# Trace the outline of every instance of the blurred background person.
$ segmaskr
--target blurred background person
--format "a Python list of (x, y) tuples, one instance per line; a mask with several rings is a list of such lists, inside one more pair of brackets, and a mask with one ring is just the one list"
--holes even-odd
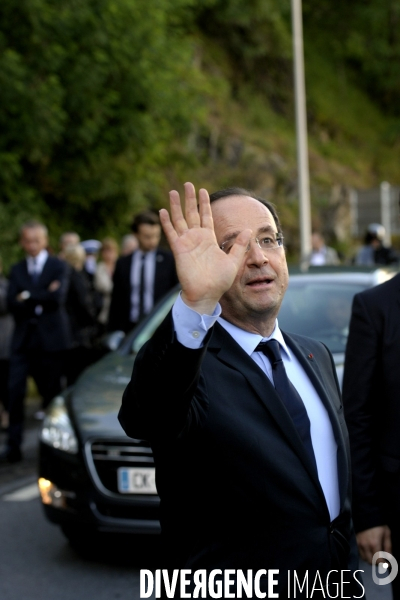
[(68, 266), (68, 288), (66, 300), (66, 308), (70, 324), (71, 334), (71, 346), (67, 352), (65, 369), (67, 381), (67, 385), (73, 384), (82, 371), (92, 362), (92, 353), (93, 341), (97, 333), (97, 325), (96, 310), (90, 283), (83, 271), (86, 256), (84, 248), (80, 245), (72, 245), (65, 248), (65, 260)]
[(98, 256), (101, 246), (101, 242), (94, 239), (86, 240), (81, 242), (81, 245), (85, 251), (84, 270), (88, 277), (91, 283), (93, 282), (95, 271), (96, 271)]
[(393, 249), (384, 245), (383, 241), (385, 237), (385, 230), (384, 226), (378, 223), (371, 223), (367, 229), (364, 240), (364, 245), (359, 250), (354, 261), (356, 265), (372, 266), (373, 265), (386, 265), (397, 264), (399, 260), (399, 257)]
[(85, 251), (85, 258), (83, 271), (89, 282), (96, 309), (96, 314), (99, 315), (102, 308), (103, 299), (102, 294), (95, 289), (94, 282), (94, 278), (97, 267), (97, 262), (99, 253), (101, 246), (101, 241), (94, 239), (91, 239), (80, 242)]
[(0, 456), (0, 462), (19, 462), (22, 458), (21, 446), (23, 434), (24, 412), (24, 404), (28, 375), (32, 376), (42, 397), (42, 410), (35, 417), (43, 419), (45, 410), (50, 402), (61, 390), (64, 371), (65, 350), (69, 347), (70, 339), (68, 316), (65, 309), (65, 300), (67, 288), (66, 270), (67, 266), (64, 261), (48, 253), (48, 230), (42, 223), (35, 221), (28, 221), (20, 228), (20, 244), (27, 257), (11, 268), (7, 297), (7, 304), (16, 321), (11, 346), (9, 380), (9, 423), (7, 443)]
[(159, 248), (161, 237), (161, 227), (158, 215), (151, 211), (145, 211), (136, 215), (132, 224), (132, 230), (138, 241), (138, 249), (129, 255), (120, 257), (116, 264), (113, 280), (113, 288), (110, 307), (108, 327), (109, 331), (120, 330), (126, 333), (141, 321), (143, 317), (149, 313), (155, 303), (178, 282), (173, 255), (170, 251)]
[(134, 251), (138, 248), (138, 241), (135, 235), (132, 233), (133, 234), (128, 234), (123, 236), (121, 243), (121, 253), (120, 251), (121, 256), (125, 256), (132, 253)]
[(64, 260), (65, 256), (65, 251), (66, 247), (72, 245), (76, 245), (80, 243), (80, 237), (78, 233), (71, 231), (69, 231), (62, 234), (59, 239), (59, 252), (58, 257)]
[(102, 245), (100, 250), (99, 259), (94, 276), (94, 289), (102, 295), (102, 308), (97, 318), (100, 325), (99, 334), (105, 331), (108, 320), (111, 297), (113, 286), (113, 276), (117, 259), (118, 259), (119, 251), (118, 244), (115, 239), (109, 237), (102, 240)]
[(9, 364), (11, 341), (14, 328), (14, 320), (11, 314), (8, 310), (7, 303), (7, 294), (9, 282), (3, 274), (2, 261), (0, 257), (0, 425), (1, 429), (7, 429), (8, 425), (8, 384)]
[(310, 254), (308, 258), (309, 265), (313, 266), (334, 265), (340, 265), (340, 259), (337, 252), (334, 248), (330, 247), (325, 244), (325, 240), (323, 236), (320, 232), (314, 231), (311, 237), (311, 243), (312, 249)]

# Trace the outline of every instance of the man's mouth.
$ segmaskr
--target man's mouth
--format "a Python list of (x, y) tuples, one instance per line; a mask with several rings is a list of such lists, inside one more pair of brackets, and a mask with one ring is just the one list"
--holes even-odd
[(254, 279), (245, 284), (253, 288), (262, 287), (264, 287), (270, 284), (274, 281), (272, 278), (266, 277), (262, 277), (264, 278), (260, 278)]

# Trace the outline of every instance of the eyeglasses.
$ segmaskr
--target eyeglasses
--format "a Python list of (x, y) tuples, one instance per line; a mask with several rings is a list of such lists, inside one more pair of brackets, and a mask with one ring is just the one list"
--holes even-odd
[[(255, 237), (254, 240), (259, 247), (261, 249), (265, 251), (274, 250), (278, 249), (283, 247), (283, 242), (284, 236), (280, 233), (276, 233), (274, 237), (268, 236), (261, 238)], [(220, 248), (228, 255), (236, 240), (236, 236), (235, 238), (229, 240), (220, 245)], [(250, 249), (250, 240), (246, 250), (247, 253)]]

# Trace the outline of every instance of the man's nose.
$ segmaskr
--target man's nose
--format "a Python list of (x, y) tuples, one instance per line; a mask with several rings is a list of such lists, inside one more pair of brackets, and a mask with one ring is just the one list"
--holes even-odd
[(258, 266), (269, 262), (269, 260), (266, 252), (262, 249), (254, 238), (252, 238), (249, 243), (249, 249), (246, 254), (247, 258), (247, 263), (254, 264)]

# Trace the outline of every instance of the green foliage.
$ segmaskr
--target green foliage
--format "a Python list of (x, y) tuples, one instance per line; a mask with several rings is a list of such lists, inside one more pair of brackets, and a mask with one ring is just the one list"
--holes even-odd
[[(296, 253), (297, 203), (291, 20), (290, 0), (160, 0), (150, 4), (143, 0), (1, 0), (0, 13), (0, 252), (7, 266), (17, 255), (15, 241), (19, 225), (27, 218), (40, 218), (48, 224), (54, 249), (61, 231), (73, 229), (86, 237), (125, 234), (135, 211), (145, 207), (159, 208), (165, 204), (168, 190), (188, 180), (212, 190), (233, 184), (251, 188), (278, 204), (291, 252)], [(333, 185), (369, 186), (385, 179), (397, 184), (400, 137), (399, 7), (394, 0), (366, 0), (359, 4), (345, 0), (303, 0), (311, 179), (314, 214), (328, 201)]]
[(234, 95), (237, 94), (243, 82), (251, 82), (255, 88), (264, 92), (276, 111), (288, 113), (290, 98), (288, 91), (292, 78), (292, 67), (291, 58), (292, 50), (290, 16), (290, 0), (261, 0), (209, 0), (199, 13), (198, 22), (202, 31), (222, 47), (228, 53), (236, 71), (231, 81)]
[(171, 139), (188, 131), (190, 118), (196, 112), (195, 87), (185, 86), (185, 79), (193, 69), (190, 39), (182, 40), (181, 21), (191, 3), (186, 0), (160, 0), (150, 9), (146, 0), (22, 0), (3, 0), (0, 7), (0, 85), (2, 92), (0, 111), (0, 198), (7, 221), (7, 206), (20, 202), (21, 217), (29, 207), (48, 221), (57, 235), (64, 229), (75, 228), (88, 236), (103, 229), (108, 231), (118, 229), (114, 219), (124, 218), (129, 221), (135, 207), (150, 200), (140, 198), (140, 183), (148, 169), (155, 169), (166, 152)]
[(361, 3), (339, 0), (335, 2), (328, 0), (304, 0), (304, 16), (306, 27), (322, 49), (329, 52), (331, 57), (351, 70), (359, 85), (369, 92), (370, 97), (386, 110), (398, 116), (400, 115), (399, 97), (400, 89), (399, 63), (400, 57), (400, 4), (394, 0), (366, 0)]

